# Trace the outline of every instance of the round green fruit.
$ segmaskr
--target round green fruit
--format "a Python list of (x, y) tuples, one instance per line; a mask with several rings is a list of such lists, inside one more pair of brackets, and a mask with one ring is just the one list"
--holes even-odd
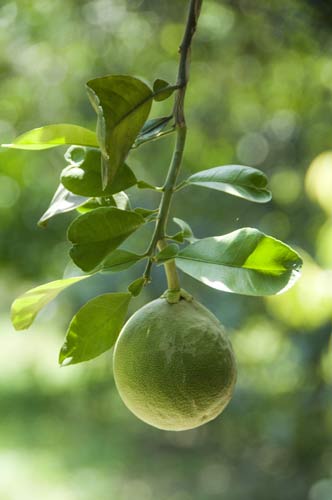
[(155, 427), (166, 430), (180, 431), (195, 428), (217, 417), (230, 401), (236, 379), (236, 365), (232, 348), (218, 319), (205, 307), (185, 294), (185, 298), (181, 298), (177, 303), (169, 303), (166, 298), (162, 297), (144, 306), (133, 315), (124, 326), (115, 345), (113, 362), (115, 382), (121, 397), (125, 404), (138, 418)]

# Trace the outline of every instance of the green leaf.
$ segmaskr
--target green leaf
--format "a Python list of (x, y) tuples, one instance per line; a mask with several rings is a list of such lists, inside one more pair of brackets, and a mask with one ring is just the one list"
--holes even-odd
[(174, 86), (172, 86), (166, 81), (162, 79), (156, 79), (154, 82), (153, 86), (153, 90), (155, 94), (154, 96), (154, 100), (157, 101), (161, 101), (165, 100), (173, 94), (174, 90), (176, 90)]
[(65, 157), (70, 164), (61, 172), (61, 182), (67, 189), (73, 193), (81, 196), (96, 197), (108, 196), (133, 186), (137, 181), (136, 177), (128, 166), (124, 164), (116, 173), (114, 178), (103, 188), (101, 180), (101, 154), (100, 150), (93, 148), (86, 148), (74, 146), (67, 151)]
[(179, 249), (178, 245), (174, 243), (172, 243), (168, 245), (163, 249), (156, 255), (156, 261), (160, 264), (164, 263), (175, 258), (178, 253)]
[(161, 190), (157, 188), (157, 187), (146, 182), (141, 180), (137, 182), (137, 187), (140, 189), (144, 189), (155, 190)]
[(153, 92), (144, 82), (134, 77), (123, 75), (117, 75), (113, 76), (108, 76), (91, 80), (87, 84), (88, 94), (91, 102), (97, 114), (97, 135), (103, 158), (103, 174), (102, 181), (103, 187), (107, 185), (109, 179), (113, 179), (117, 171), (123, 164), (129, 151), (148, 116), (152, 105)]
[(70, 324), (66, 335), (66, 339), (60, 351), (59, 358), (59, 363), (63, 366), (80, 363), (95, 358), (111, 348), (114, 344), (120, 332), (126, 317), (128, 306), (131, 299), (131, 293), (110, 293), (96, 297), (83, 306), (73, 318)]
[(120, 192), (108, 197), (96, 197), (88, 198), (85, 204), (77, 208), (78, 212), (83, 214), (96, 209), (97, 208), (114, 206), (122, 210), (130, 209), (128, 196), (124, 192)]
[(2, 147), (27, 150), (42, 150), (64, 145), (78, 145), (96, 147), (98, 144), (96, 133), (80, 126), (68, 124), (53, 124), (31, 130), (17, 137), (12, 144), (2, 144)]
[(195, 238), (193, 233), (188, 223), (178, 218), (173, 218), (173, 221), (180, 227), (182, 231), (183, 239), (191, 243), (192, 243), (198, 240)]
[(158, 212), (159, 214), (159, 209), (148, 209), (140, 207), (136, 207), (134, 210), (135, 212), (139, 214), (146, 219), (147, 222), (152, 221), (156, 219)]
[[(135, 148), (143, 144), (157, 139), (166, 134), (163, 132), (169, 124), (169, 122), (173, 119), (173, 115), (152, 119), (146, 121), (143, 127), (137, 137), (132, 147)], [(175, 128), (173, 127), (166, 133), (174, 132)]]
[(123, 210), (130, 210), (131, 208), (131, 206), (130, 201), (128, 196), (125, 192), (121, 191), (122, 192), (116, 193), (111, 197), (114, 199), (116, 207)]
[(111, 198), (112, 202), (108, 203), (105, 203), (103, 198), (88, 198), (86, 202), (82, 205), (78, 207), (77, 208), (77, 212), (81, 214), (83, 214), (91, 211), (104, 206), (116, 206), (116, 205), (113, 199)]
[(58, 280), (39, 286), (28, 291), (16, 299), (13, 303), (11, 309), (11, 318), (13, 325), (16, 330), (23, 330), (29, 328), (35, 318), (42, 308), (55, 298), (58, 294), (68, 287), (90, 276), (81, 276), (67, 279)]
[(38, 226), (45, 227), (50, 219), (56, 215), (68, 212), (78, 208), (85, 204), (87, 202), (88, 198), (76, 195), (68, 191), (65, 187), (60, 184), (57, 189), (53, 197), (47, 210), (38, 221)]
[(225, 235), (202, 239), (181, 250), (176, 258), (176, 263), (181, 270), (207, 285), (213, 288), (224, 291), (248, 295), (271, 295), (284, 292), (293, 285), (300, 274), (299, 272), (303, 261), (296, 252), (284, 243), (272, 237), (266, 235), (255, 229), (249, 228), (244, 228)]
[(176, 241), (178, 243), (184, 243), (185, 239), (184, 241), (183, 232), (181, 231), (175, 234), (167, 236), (166, 239), (169, 240)]
[(134, 281), (128, 286), (128, 290), (131, 294), (131, 295), (135, 297), (139, 295), (143, 289), (145, 284), (146, 280), (144, 277), (140, 277)]
[(111, 253), (104, 261), (101, 268), (101, 272), (116, 272), (125, 270), (129, 268), (135, 264), (142, 259), (147, 258), (143, 255), (139, 255), (122, 249), (118, 249)]
[(128, 237), (144, 223), (144, 218), (135, 212), (127, 211), (112, 207), (102, 207), (82, 215), (73, 221), (68, 230), (68, 238), (73, 244), (70, 255), (76, 265), (85, 271), (91, 271), (102, 262), (109, 253), (115, 249)]
[(255, 202), (262, 203), (267, 202), (271, 200), (271, 192), (266, 188), (268, 181), (266, 175), (260, 170), (245, 166), (235, 165), (227, 165), (225, 166), (217, 167), (196, 173), (189, 177), (184, 184), (191, 184), (225, 192), (229, 194)]

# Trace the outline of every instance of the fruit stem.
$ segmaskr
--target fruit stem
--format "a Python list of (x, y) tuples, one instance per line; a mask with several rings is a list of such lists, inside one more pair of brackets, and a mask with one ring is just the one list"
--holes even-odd
[[(147, 252), (150, 257), (144, 275), (147, 284), (150, 280), (150, 275), (153, 262), (152, 258), (158, 245), (161, 250), (166, 245), (164, 241), (171, 202), (182, 161), (186, 138), (186, 134), (187, 130), (184, 111), (184, 103), (187, 85), (189, 80), (191, 45), (193, 37), (196, 31), (199, 16), (203, 0), (190, 0), (188, 15), (183, 39), (179, 49), (180, 57), (177, 80), (177, 85), (178, 89), (176, 93), (173, 113), (175, 121), (176, 135), (176, 140), (172, 158), (165, 183), (163, 187), (163, 192), (159, 208), (159, 214), (150, 245)], [(176, 268), (175, 261), (171, 261), (164, 264), (165, 271), (169, 290), (180, 290), (180, 284)]]
[[(164, 266), (166, 276), (168, 285), (168, 289), (171, 291), (179, 291), (180, 289), (180, 283), (174, 259), (170, 261), (165, 263)], [(158, 247), (160, 251), (164, 249), (167, 245), (166, 241), (163, 239), (158, 241)]]

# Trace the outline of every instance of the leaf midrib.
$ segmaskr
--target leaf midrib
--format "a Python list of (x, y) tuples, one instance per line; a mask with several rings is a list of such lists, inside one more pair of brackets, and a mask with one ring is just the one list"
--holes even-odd
[(221, 264), (216, 262), (212, 262), (196, 258), (183, 256), (184, 255), (178, 255), (175, 259), (179, 259), (189, 260), (202, 263), (209, 265), (215, 265), (223, 267), (228, 267), (237, 269), (242, 270), (250, 270), (260, 272), (266, 271), (277, 272), (281, 272), (279, 271), (286, 272), (290, 271), (292, 272), (297, 270), (295, 269), (290, 269), (282, 268), (284, 269), (266, 268), (259, 268), (242, 266), (238, 266), (230, 264)]
[(189, 181), (190, 183), (195, 184), (206, 184), (210, 183), (223, 184), (227, 185), (228, 184), (232, 186), (238, 186), (260, 192), (262, 191), (267, 193), (270, 194), (270, 190), (265, 187), (263, 187), (259, 188), (245, 183), (238, 183), (226, 181), (212, 181), (214, 180), (204, 181), (200, 180), (196, 181), (195, 180), (193, 181)]

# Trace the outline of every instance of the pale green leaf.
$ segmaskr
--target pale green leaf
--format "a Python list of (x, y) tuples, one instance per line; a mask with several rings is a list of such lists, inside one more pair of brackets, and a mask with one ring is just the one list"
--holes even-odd
[(73, 221), (68, 230), (68, 238), (73, 244), (70, 255), (76, 265), (85, 271), (90, 271), (98, 266), (110, 252), (117, 248), (123, 241), (141, 226), (145, 222), (143, 217), (135, 212), (122, 210), (114, 207), (102, 207), (82, 215)]
[(202, 239), (181, 250), (176, 258), (176, 263), (181, 270), (207, 285), (218, 290), (248, 295), (271, 295), (284, 292), (291, 287), (299, 276), (302, 261), (298, 254), (286, 244), (255, 229), (249, 228), (244, 228), (225, 235)]
[(131, 293), (109, 293), (97, 297), (91, 300), (81, 308), (72, 320), (68, 329), (65, 342), (61, 349), (59, 357), (59, 363), (64, 366), (87, 361), (96, 357), (108, 350), (113, 346), (120, 332), (126, 317), (128, 307), (131, 297)]
[(2, 147), (27, 150), (42, 150), (64, 145), (77, 145), (97, 147), (98, 143), (96, 133), (80, 126), (68, 124), (53, 124), (31, 130), (19, 136), (10, 144), (2, 144)]
[(47, 210), (38, 221), (38, 226), (45, 227), (50, 219), (56, 215), (68, 212), (78, 208), (88, 202), (88, 198), (81, 196), (76, 195), (67, 190), (61, 183), (57, 189), (53, 197)]
[(88, 277), (89, 276), (79, 276), (81, 277), (76, 277), (58, 280), (39, 286), (28, 291), (16, 299), (13, 303), (11, 309), (11, 318), (13, 325), (16, 330), (23, 330), (28, 328), (33, 322), (40, 310), (56, 297), (61, 292), (68, 287)]

